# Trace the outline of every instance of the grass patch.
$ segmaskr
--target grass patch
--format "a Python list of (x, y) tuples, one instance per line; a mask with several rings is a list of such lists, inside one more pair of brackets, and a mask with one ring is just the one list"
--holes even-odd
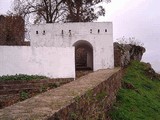
[(0, 81), (13, 81), (22, 80), (26, 81), (31, 80), (36, 80), (48, 78), (44, 76), (32, 75), (28, 75), (20, 74), (18, 75), (12, 75), (8, 76), (10, 75), (5, 76), (1, 76), (0, 79)]
[(133, 85), (135, 89), (130, 89), (122, 88), (119, 92), (117, 96), (117, 101), (113, 107), (113, 109), (111, 112), (111, 116), (112, 120), (156, 120), (160, 120), (160, 82), (157, 78), (157, 80), (152, 80), (147, 77), (146, 72), (146, 67), (147, 67), (144, 63), (136, 62), (138, 61), (133, 61), (129, 67), (127, 69), (124, 78), (123, 76), (123, 81), (129, 83), (130, 83)]
[(96, 95), (96, 100), (101, 101), (107, 96), (107, 93), (104, 91), (101, 92)]
[(20, 93), (20, 99), (21, 101), (26, 99), (30, 97), (29, 96), (28, 92), (22, 91)]

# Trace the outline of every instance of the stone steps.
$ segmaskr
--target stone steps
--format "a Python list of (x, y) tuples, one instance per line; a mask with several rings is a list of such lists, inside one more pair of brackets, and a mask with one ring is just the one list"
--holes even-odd
[(0, 96), (3, 95), (17, 94), (23, 91), (38, 91), (40, 90), (33, 87), (32, 88), (28, 88), (18, 89), (14, 89), (4, 90), (0, 90)]
[(1, 85), (0, 83), (0, 95), (4, 95), (13, 94), (17, 93), (21, 91), (37, 91), (43, 87), (50, 85), (58, 84), (59, 83), (63, 84), (67, 83), (71, 81), (73, 81), (73, 79), (50, 79), (48, 80), (39, 80), (23, 81), (18, 80), (16, 81), (0, 81)]
[(60, 85), (73, 81), (73, 79), (45, 79), (41, 80), (35, 80), (25, 81), (20, 80), (12, 81), (14, 80), (10, 81), (0, 81), (0, 109), (4, 107), (9, 106), (19, 101), (20, 101), (21, 97), (21, 92), (23, 91), (29, 94), (26, 95), (29, 97), (33, 96), (38, 93), (42, 92), (44, 89), (44, 91), (48, 89), (48, 87), (50, 88), (54, 88), (56, 84), (57, 85)]
[(15, 89), (19, 88), (20, 89), (27, 88), (38, 87), (44, 84), (43, 83), (39, 84), (33, 84), (35, 85), (29, 84), (14, 84), (6, 85), (8, 84), (0, 85), (0, 90), (6, 90), (11, 89)]

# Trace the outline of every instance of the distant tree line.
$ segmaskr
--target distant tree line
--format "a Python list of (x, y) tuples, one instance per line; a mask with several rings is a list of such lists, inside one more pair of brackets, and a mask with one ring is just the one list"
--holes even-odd
[(30, 16), (34, 17), (34, 21), (35, 23), (44, 22), (48, 23), (63, 22), (91, 22), (98, 19), (99, 16), (104, 16), (105, 14), (105, 10), (102, 5), (103, 2), (109, 3), (111, 0), (14, 0), (13, 5), (13, 13), (24, 17), (29, 16)]

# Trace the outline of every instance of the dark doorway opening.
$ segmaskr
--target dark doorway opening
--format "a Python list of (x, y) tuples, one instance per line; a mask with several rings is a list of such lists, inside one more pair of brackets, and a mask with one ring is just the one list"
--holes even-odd
[(75, 46), (75, 61), (76, 71), (85, 70), (93, 70), (93, 49), (92, 45), (87, 41), (81, 40), (79, 41), (78, 41), (72, 46)]

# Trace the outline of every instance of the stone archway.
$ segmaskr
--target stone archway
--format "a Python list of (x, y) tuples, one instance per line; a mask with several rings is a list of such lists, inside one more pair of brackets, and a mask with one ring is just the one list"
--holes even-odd
[(72, 45), (75, 46), (75, 62), (76, 70), (93, 70), (93, 48), (91, 44), (87, 41), (83, 40), (80, 40), (76, 42)]

